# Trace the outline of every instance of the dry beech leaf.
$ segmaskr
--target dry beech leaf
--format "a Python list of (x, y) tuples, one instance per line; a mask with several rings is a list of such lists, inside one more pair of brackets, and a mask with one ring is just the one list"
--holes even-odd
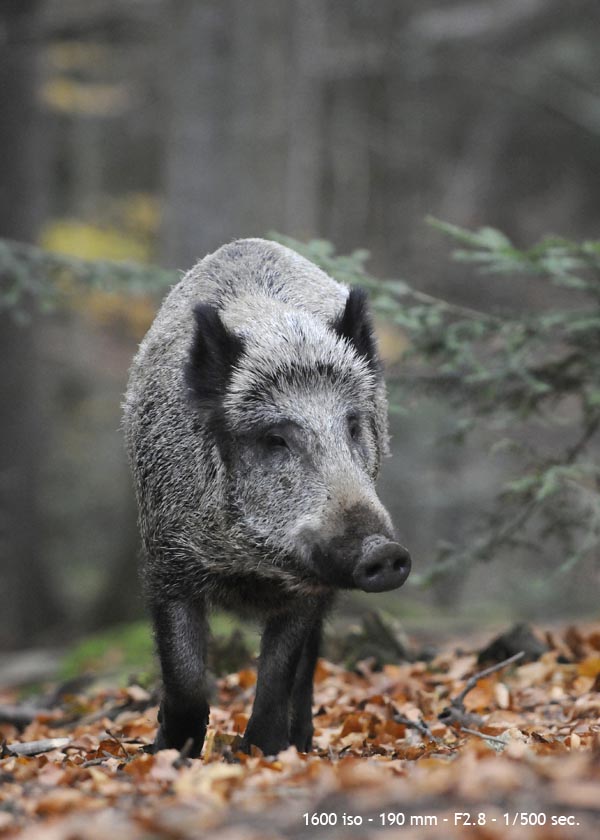
[(465, 708), (470, 712), (479, 712), (486, 711), (492, 708), (494, 704), (495, 690), (496, 683), (494, 677), (481, 680), (466, 696), (464, 702)]
[(494, 687), (494, 697), (496, 704), (500, 709), (505, 710), (509, 708), (510, 704), (510, 693), (506, 685), (499, 681)]
[(255, 670), (251, 669), (244, 669), (238, 672), (238, 683), (240, 687), (244, 689), (253, 686), (256, 682), (256, 674)]

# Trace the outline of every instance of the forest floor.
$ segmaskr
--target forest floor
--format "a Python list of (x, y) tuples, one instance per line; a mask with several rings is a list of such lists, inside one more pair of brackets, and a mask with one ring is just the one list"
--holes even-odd
[[(524, 636), (521, 628), (482, 650), (450, 643), (431, 658), (374, 668), (373, 660), (363, 660), (351, 671), (320, 659), (315, 680), (315, 735), (313, 752), (299, 755), (293, 747), (276, 757), (244, 756), (237, 749), (250, 713), (255, 681), (255, 669), (246, 668), (219, 679), (202, 760), (172, 750), (149, 753), (156, 726), (156, 694), (137, 684), (121, 687), (76, 681), (44, 689), (37, 697), (22, 701), (14, 689), (0, 690), (0, 837), (34, 840), (149, 840), (153, 838), (244, 840), (311, 837), (352, 838), (475, 838), (481, 840), (532, 838), (591, 838), (600, 836), (600, 625), (577, 625)], [(512, 655), (515, 644), (526, 653)]]

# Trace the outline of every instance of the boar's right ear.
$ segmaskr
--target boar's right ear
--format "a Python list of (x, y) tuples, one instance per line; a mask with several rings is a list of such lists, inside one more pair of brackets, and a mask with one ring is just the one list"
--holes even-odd
[(190, 348), (188, 361), (185, 368), (185, 381), (194, 399), (202, 408), (209, 409), (216, 408), (223, 397), (233, 367), (243, 351), (243, 341), (224, 325), (217, 309), (213, 305), (201, 304), (194, 309), (195, 327), (194, 339)]
[(372, 370), (376, 373), (381, 373), (381, 364), (379, 359), (375, 337), (368, 305), (368, 300), (366, 292), (360, 288), (355, 287), (350, 290), (343, 312), (336, 318), (332, 324), (333, 329), (339, 336), (348, 340), (360, 356), (364, 357)]

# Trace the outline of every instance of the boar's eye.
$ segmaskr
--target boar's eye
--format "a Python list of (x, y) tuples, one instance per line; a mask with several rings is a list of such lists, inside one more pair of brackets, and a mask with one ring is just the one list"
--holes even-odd
[(359, 420), (356, 414), (350, 414), (347, 419), (348, 427), (348, 432), (351, 439), (355, 441), (359, 439), (361, 430)]
[(263, 440), (265, 445), (268, 450), (272, 452), (289, 450), (288, 444), (285, 438), (281, 434), (270, 432), (265, 435)]

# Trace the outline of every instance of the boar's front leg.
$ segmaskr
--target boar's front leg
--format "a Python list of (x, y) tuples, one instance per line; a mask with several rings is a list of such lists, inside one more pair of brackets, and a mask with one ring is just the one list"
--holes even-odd
[(322, 626), (322, 619), (319, 615), (308, 632), (303, 645), (294, 680), (290, 704), (290, 742), (301, 752), (307, 752), (311, 750), (313, 733), (312, 711), (313, 693), (313, 681), (315, 668), (320, 649)]
[(159, 713), (160, 726), (154, 745), (155, 750), (170, 748), (181, 749), (190, 737), (193, 742), (190, 756), (199, 756), (204, 742), (209, 714), (209, 708), (206, 698), (205, 671), (207, 626), (204, 603), (190, 603), (178, 601), (152, 605), (152, 613), (163, 678), (163, 697)]
[(273, 755), (290, 746), (290, 700), (297, 668), (311, 623), (307, 616), (289, 612), (275, 615), (267, 620), (262, 638), (258, 670), (258, 677), (254, 707), (243, 738), (242, 749), (248, 753), (253, 745), (260, 748), (265, 755)]

